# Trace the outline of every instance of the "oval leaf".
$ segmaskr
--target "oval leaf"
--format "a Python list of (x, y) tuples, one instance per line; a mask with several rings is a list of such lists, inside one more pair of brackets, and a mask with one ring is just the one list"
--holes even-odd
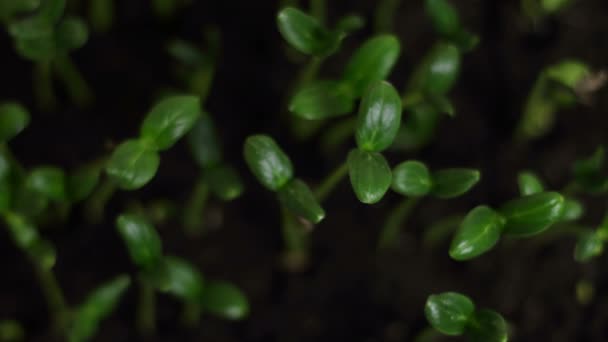
[(216, 316), (226, 319), (237, 320), (245, 318), (249, 312), (249, 305), (246, 297), (237, 287), (230, 283), (218, 281), (209, 281), (205, 287), (201, 303), (204, 310)]
[(320, 81), (315, 81), (302, 87), (295, 95), (292, 99), (289, 105), (289, 110), (299, 117), (309, 120), (319, 120), (346, 114), (352, 112), (355, 100), (350, 87), (344, 83), (330, 80), (324, 80)]
[(213, 121), (208, 113), (203, 113), (198, 119), (191, 130), (188, 135), (188, 141), (194, 157), (199, 165), (204, 168), (209, 168), (215, 166), (220, 163), (222, 156), (220, 141), (217, 136)]
[(25, 186), (29, 189), (52, 200), (59, 201), (65, 200), (67, 196), (66, 191), (66, 179), (64, 172), (59, 168), (47, 166), (49, 167), (39, 167), (31, 171), (27, 176), (25, 180)]
[(582, 234), (581, 234), (575, 246), (574, 255), (574, 259), (579, 262), (587, 262), (603, 253), (603, 242), (600, 237), (596, 232), (592, 231), (588, 231)]
[(152, 141), (158, 150), (164, 150), (170, 148), (173, 144), (190, 130), (201, 113), (199, 97), (186, 95), (179, 96), (173, 96), (163, 100), (154, 106), (146, 117), (142, 125), (140, 133), (142, 138), (148, 140)]
[(155, 175), (158, 169), (160, 159), (158, 153), (154, 151), (144, 142), (140, 140), (128, 140), (120, 145), (112, 154), (106, 166), (106, 171), (111, 178), (117, 183), (120, 188), (127, 190), (132, 190), (140, 188), (149, 182)]
[(399, 129), (401, 121), (401, 99), (398, 93), (389, 82), (379, 81), (371, 86), (366, 92), (361, 102), (357, 122), (357, 126), (355, 136), (359, 148), (366, 151), (379, 152), (384, 150), (392, 144)]
[(5, 142), (13, 138), (25, 129), (28, 125), (30, 121), (30, 116), (27, 110), (19, 104), (15, 103), (5, 103), (0, 106), (0, 142)]
[(520, 172), (518, 175), (518, 182), (520, 194), (524, 196), (530, 195), (542, 192), (545, 189), (540, 179), (532, 172), (527, 171), (525, 172)]
[(293, 167), (289, 158), (281, 149), (272, 138), (266, 135), (254, 135), (247, 138), (244, 145), (244, 153), (245, 159), (251, 171), (264, 186), (273, 191), (276, 191), (286, 184), (287, 182), (293, 178)]
[(476, 257), (492, 249), (499, 239), (503, 228), (506, 222), (505, 218), (492, 209), (486, 206), (478, 206), (468, 213), (461, 225), (459, 230), (452, 241), (449, 252), (451, 258), (460, 261), (468, 260)]
[(459, 75), (461, 60), (460, 52), (455, 45), (448, 43), (438, 43), (431, 51), (429, 55), (425, 60), (417, 76), (420, 88), (425, 92), (435, 94), (445, 94), (452, 88)]
[(500, 213), (507, 219), (507, 223), (504, 229), (505, 234), (522, 237), (535, 235), (540, 233), (547, 229), (561, 218), (563, 214), (564, 204), (564, 200), (563, 196), (555, 192), (544, 192), (523, 197), (509, 201), (500, 209)]
[(61, 21), (57, 28), (55, 33), (56, 45), (60, 50), (69, 51), (80, 48), (87, 42), (89, 33), (86, 25), (82, 19), (74, 17), (70, 17)]
[(470, 342), (504, 342), (508, 341), (508, 330), (507, 325), (504, 319), (501, 315), (494, 311), (486, 309), (482, 309), (476, 312), (475, 312), (467, 329), (466, 334)]
[(396, 36), (390, 35), (379, 35), (366, 41), (354, 54), (349, 61), (345, 68), (343, 80), (350, 84), (356, 97), (361, 96), (370, 85), (376, 82), (386, 79), (395, 65), (400, 53), (400, 43)]
[(68, 336), (70, 342), (81, 342), (88, 341), (97, 332), (100, 322), (114, 311), (120, 299), (130, 284), (130, 279), (127, 275), (122, 275), (109, 282), (108, 282), (94, 290), (80, 306), (76, 310), (73, 320), (69, 329)]
[(315, 224), (319, 223), (325, 217), (325, 213), (315, 197), (306, 183), (298, 179), (293, 179), (284, 186), (278, 191), (278, 196), (281, 203), (295, 215)]
[(481, 175), (479, 170), (459, 168), (455, 168), (451, 169), (446, 169), (438, 171), (433, 174), (433, 181), (434, 185), (431, 193), (435, 196), (442, 199), (447, 199), (457, 197), (462, 195), (469, 191), (475, 184), (479, 182)]
[(337, 37), (321, 25), (317, 19), (295, 8), (288, 7), (281, 10), (277, 16), (277, 23), (279, 31), (285, 40), (295, 49), (305, 54), (313, 55), (322, 57), (331, 54), (337, 49), (339, 41)]
[(429, 193), (433, 185), (430, 173), (426, 165), (418, 161), (412, 160), (401, 163), (393, 169), (392, 188), (394, 191), (406, 196), (410, 196), (414, 197), (423, 196)]
[(244, 187), (240, 177), (233, 167), (226, 165), (222, 165), (220, 166), (209, 169), (206, 174), (206, 181), (214, 195), (225, 201), (230, 201), (240, 196), (244, 192)]
[(164, 257), (164, 267), (166, 268), (167, 276), (167, 282), (166, 286), (163, 290), (183, 300), (199, 304), (202, 298), (203, 288), (204, 282), (203, 277), (199, 271), (190, 263), (180, 258), (171, 256)]
[(97, 185), (99, 181), (101, 171), (99, 167), (95, 165), (86, 165), (69, 174), (67, 182), (67, 186), (70, 200), (76, 202), (81, 201), (89, 197)]
[(348, 162), (350, 180), (354, 191), (358, 199), (362, 202), (368, 204), (372, 204), (378, 202), (384, 195), (391, 185), (392, 177), (392, 172), (385, 158), (380, 153), (363, 151), (354, 148), (348, 155)]
[(453, 292), (446, 292), (441, 294), (429, 296), (425, 306), (425, 316), (432, 327), (444, 334), (449, 335), (460, 335), (464, 332), (467, 325), (474, 312), (475, 308), (473, 302), (467, 297), (461, 294)]
[(431, 19), (433, 23), (433, 26), (440, 35), (449, 36), (457, 33), (460, 27), (459, 17), (454, 7), (446, 0), (425, 0), (425, 9), (427, 14)]
[(162, 257), (162, 243), (160, 238), (154, 227), (143, 218), (137, 215), (131, 214), (122, 214), (117, 218), (116, 225), (119, 233), (126, 245), (130, 256), (134, 264), (147, 270), (155, 270)]
[(561, 221), (573, 221), (577, 220), (583, 216), (585, 209), (582, 203), (576, 199), (570, 198), (566, 198), (564, 203), (564, 207), (561, 219)]

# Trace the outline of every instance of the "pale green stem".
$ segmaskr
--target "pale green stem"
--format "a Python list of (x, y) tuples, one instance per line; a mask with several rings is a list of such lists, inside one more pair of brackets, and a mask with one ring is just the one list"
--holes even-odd
[(374, 21), (374, 28), (376, 33), (391, 32), (393, 28), (394, 17), (397, 12), (397, 9), (400, 3), (400, 0), (381, 0), (379, 4), (376, 9)]
[(109, 178), (105, 177), (102, 181), (93, 194), (89, 199), (86, 204), (85, 210), (85, 214), (89, 222), (96, 223), (100, 222), (103, 218), (106, 205), (112, 196), (117, 190), (117, 186), (115, 182)]
[(34, 91), (39, 107), (43, 110), (50, 110), (54, 108), (56, 104), (56, 99), (53, 87), (51, 67), (51, 61), (41, 61), (36, 64), (34, 71)]
[(204, 230), (204, 222), (203, 215), (209, 195), (209, 188), (205, 181), (201, 178), (199, 178), (187, 203), (184, 214), (184, 226), (186, 234), (193, 236), (200, 236)]
[(349, 170), (347, 162), (343, 162), (324, 179), (318, 187), (314, 191), (315, 196), (319, 202), (323, 202), (341, 181), (347, 175)]
[(53, 272), (50, 270), (45, 269), (40, 266), (36, 260), (30, 259), (31, 262), (34, 266), (36, 275), (48, 307), (48, 313), (57, 333), (64, 334), (67, 327), (69, 316), (69, 309), (66, 303), (64, 296), (57, 280)]
[(93, 98), (93, 94), (88, 84), (68, 54), (56, 58), (53, 64), (56, 72), (63, 82), (64, 83), (73, 102), (79, 106), (84, 106), (90, 103)]
[(137, 310), (137, 328), (141, 336), (152, 336), (155, 332), (156, 328), (155, 291), (152, 285), (142, 277), (140, 277), (139, 282), (140, 286), (139, 295), (139, 300)]
[(378, 241), (378, 248), (382, 249), (394, 247), (396, 245), (400, 231), (404, 223), (408, 218), (420, 199), (416, 197), (410, 197), (405, 199), (396, 207), (392, 210), (385, 222)]

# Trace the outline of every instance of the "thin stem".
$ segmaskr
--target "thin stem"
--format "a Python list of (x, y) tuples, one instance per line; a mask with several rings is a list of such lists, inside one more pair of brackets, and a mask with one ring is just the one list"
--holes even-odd
[(348, 173), (348, 164), (345, 162), (343, 162), (324, 179), (319, 186), (315, 189), (314, 193), (319, 202), (323, 202), (335, 188), (339, 183)]
[(281, 206), (281, 214), (282, 218), (281, 231), (285, 246), (285, 252), (283, 258), (283, 262), (288, 271), (295, 272), (302, 270), (308, 263), (309, 238), (305, 229), (285, 207)]
[(116, 191), (118, 186), (109, 178), (103, 178), (102, 182), (97, 188), (88, 201), (85, 208), (85, 214), (89, 222), (96, 223), (100, 222), (103, 218), (106, 205), (109, 200)]
[(317, 19), (321, 24), (324, 24), (326, 20), (326, 1), (324, 0), (310, 0), (310, 9), (311, 15)]
[(189, 327), (195, 327), (199, 323), (201, 314), (201, 307), (198, 303), (190, 302), (185, 302), (184, 305), (181, 319), (184, 326)]
[(54, 64), (57, 75), (61, 78), (68, 90), (68, 93), (72, 99), (78, 106), (82, 106), (86, 105), (92, 101), (93, 94), (88, 84), (72, 60), (67, 54), (56, 58)]
[(394, 247), (396, 245), (401, 228), (403, 224), (407, 219), (419, 201), (419, 198), (415, 197), (410, 197), (405, 199), (396, 207), (392, 210), (387, 219), (381, 232), (378, 243), (378, 248), (382, 249)]
[(299, 89), (299, 88), (315, 79), (321, 66), (324, 59), (319, 57), (312, 57), (308, 62), (306, 66), (300, 71), (298, 78), (295, 84), (291, 93), (292, 94)]
[(204, 224), (203, 215), (209, 195), (209, 187), (201, 176), (195, 185), (192, 193), (186, 205), (184, 216), (184, 226), (186, 234), (193, 236), (200, 236), (204, 230)]
[(417, 335), (416, 336), (413, 341), (416, 342), (427, 342), (434, 341), (438, 338), (442, 336), (438, 331), (431, 327), (427, 327), (423, 330)]
[(427, 229), (425, 231), (423, 238), (423, 244), (429, 248), (432, 248), (447, 238), (457, 228), (464, 218), (464, 215), (453, 215), (441, 219), (434, 223)]
[(155, 308), (155, 292), (153, 286), (142, 277), (140, 277), (139, 282), (140, 286), (138, 307), (137, 310), (137, 327), (141, 336), (149, 336), (153, 335), (156, 329)]
[(30, 259), (31, 262), (34, 266), (36, 275), (48, 307), (48, 313), (53, 324), (55, 331), (59, 333), (64, 333), (67, 327), (67, 323), (69, 316), (69, 309), (66, 303), (63, 293), (55, 276), (52, 271), (41, 267), (36, 260)]
[(51, 61), (43, 61), (36, 64), (33, 75), (34, 91), (38, 104), (39, 108), (43, 110), (50, 110), (54, 108), (56, 104), (56, 99), (53, 87), (51, 68)]

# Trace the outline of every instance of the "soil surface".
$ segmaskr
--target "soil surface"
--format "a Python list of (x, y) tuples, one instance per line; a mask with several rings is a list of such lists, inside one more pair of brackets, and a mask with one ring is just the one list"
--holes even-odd
[[(477, 0), (456, 1), (466, 27), (481, 35), (481, 45), (464, 58), (461, 76), (451, 95), (458, 115), (441, 121), (435, 140), (420, 151), (387, 153), (391, 164), (414, 158), (427, 162), (431, 168), (472, 167), (482, 170), (482, 181), (467, 195), (455, 200), (424, 199), (403, 228), (397, 249), (378, 253), (375, 244), (385, 217), (401, 198), (391, 193), (378, 205), (366, 206), (357, 201), (346, 179), (326, 201), (327, 218), (313, 230), (310, 266), (300, 273), (285, 272), (280, 263), (283, 247), (276, 199), (255, 181), (242, 160), (242, 143), (247, 135), (262, 132), (273, 135), (293, 159), (298, 175), (313, 185), (345, 159), (351, 140), (329, 157), (314, 138), (304, 142), (291, 137), (281, 117), (286, 90), (303, 65), (290, 62), (275, 23), (277, 1), (195, 1), (167, 22), (156, 18), (146, 1), (116, 1), (117, 19), (109, 33), (94, 34), (86, 45), (72, 56), (95, 93), (95, 104), (84, 110), (71, 105), (61, 85), (56, 83), (61, 105), (52, 112), (37, 111), (32, 90), (32, 64), (17, 57), (7, 32), (0, 33), (0, 98), (20, 101), (32, 110), (32, 125), (9, 145), (26, 167), (49, 164), (70, 168), (108, 153), (116, 143), (137, 133), (139, 123), (163, 89), (180, 86), (173, 73), (175, 64), (165, 51), (165, 43), (174, 36), (202, 42), (202, 28), (215, 25), (221, 33), (222, 56), (206, 107), (216, 121), (228, 161), (236, 165), (247, 183), (244, 196), (228, 204), (213, 200), (206, 212), (216, 228), (196, 240), (185, 235), (177, 217), (159, 228), (166, 253), (182, 256), (196, 264), (207, 277), (231, 280), (243, 289), (251, 303), (251, 317), (237, 323), (206, 316), (196, 329), (183, 329), (179, 323), (181, 305), (169, 297), (159, 296), (157, 341), (292, 341), (412, 341), (427, 326), (423, 310), (426, 297), (436, 292), (457, 291), (470, 295), (480, 307), (496, 309), (510, 322), (513, 341), (607, 341), (608, 333), (608, 262), (604, 256), (584, 265), (573, 260), (574, 238), (566, 236), (504, 241), (485, 256), (463, 264), (449, 259), (447, 238), (430, 247), (423, 243), (426, 230), (440, 218), (464, 213), (479, 204), (497, 205), (517, 195), (516, 173), (527, 168), (541, 175), (550, 189), (560, 189), (571, 180), (570, 168), (574, 159), (591, 154), (597, 145), (606, 143), (608, 98), (606, 88), (597, 93), (593, 103), (560, 112), (555, 127), (547, 136), (522, 146), (511, 140), (527, 96), (542, 66), (568, 58), (578, 58), (601, 70), (608, 59), (608, 2), (601, 0), (580, 1), (534, 30), (520, 12), (519, 1)], [(65, 225), (45, 227), (42, 233), (58, 246), (56, 274), (70, 304), (79, 303), (92, 288), (120, 273), (137, 274), (114, 228), (114, 219), (133, 199), (145, 203), (168, 198), (183, 207), (199, 172), (182, 141), (163, 155), (158, 176), (141, 191), (117, 193), (108, 204), (102, 224), (87, 224), (79, 206)], [(0, 319), (17, 319), (25, 325), (29, 341), (53, 341), (48, 326), (45, 303), (28, 262), (3, 229), (0, 233)], [(417, 63), (437, 39), (419, 2), (403, 1), (395, 15), (395, 32), (402, 42), (402, 54), (390, 81), (402, 88)], [(327, 77), (339, 74), (348, 55), (372, 32), (374, 2), (368, 0), (328, 1), (330, 23), (344, 13), (359, 13), (367, 19), (368, 26), (345, 41), (342, 51), (324, 64), (320, 75)], [(104, 322), (95, 341), (139, 341), (134, 328), (136, 288), (132, 286), (116, 312)], [(604, 197), (581, 197), (588, 207), (582, 223), (598, 225), (606, 209)], [(583, 279), (595, 287), (595, 295), (588, 304), (578, 303), (575, 286)], [(74, 13), (86, 13), (85, 9), (73, 6)]]

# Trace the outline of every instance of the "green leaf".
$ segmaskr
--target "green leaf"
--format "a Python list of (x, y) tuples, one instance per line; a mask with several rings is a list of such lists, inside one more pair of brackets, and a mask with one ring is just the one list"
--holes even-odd
[(39, 7), (41, 0), (2, 0), (0, 3), (0, 20), (3, 21), (8, 22), (15, 17), (23, 13), (33, 11)]
[(348, 15), (341, 18), (336, 24), (335, 31), (341, 39), (345, 37), (351, 33), (360, 29), (364, 27), (365, 23), (365, 19), (358, 15)]
[(540, 179), (533, 173), (529, 171), (525, 171), (518, 174), (518, 182), (520, 194), (524, 196), (530, 195), (542, 192), (545, 189)]
[(111, 314), (118, 305), (120, 299), (130, 285), (130, 278), (126, 275), (121, 275), (94, 290), (76, 310), (75, 314), (68, 332), (68, 340), (71, 342), (82, 342), (87, 341), (95, 335), (99, 328), (101, 321)]
[(116, 221), (117, 230), (127, 247), (130, 256), (134, 264), (148, 271), (156, 268), (161, 260), (162, 256), (162, 243), (160, 238), (153, 226), (142, 217), (132, 214), (121, 214)]
[(30, 258), (34, 259), (39, 264), (41, 268), (45, 270), (49, 270), (53, 268), (56, 263), (57, 255), (56, 250), (53, 244), (46, 240), (42, 239), (37, 239), (32, 243), (26, 251), (30, 256)]
[(348, 163), (350, 180), (354, 191), (358, 199), (362, 202), (368, 204), (372, 204), (378, 202), (384, 195), (391, 185), (392, 177), (392, 172), (385, 158), (380, 153), (363, 151), (358, 149), (354, 149), (349, 153), (347, 163)]
[(196, 303), (200, 303), (202, 297), (204, 286), (204, 279), (201, 273), (190, 263), (180, 258), (171, 256), (164, 257), (164, 262), (167, 273), (167, 277), (168, 281), (167, 286), (164, 290), (169, 293), (185, 301)]
[(236, 170), (232, 166), (226, 165), (222, 165), (208, 169), (205, 178), (210, 190), (219, 198), (224, 201), (230, 201), (239, 197), (243, 193), (244, 187), (240, 177)]
[(36, 16), (37, 19), (50, 23), (57, 23), (63, 15), (66, 5), (66, 0), (43, 0)]
[(83, 20), (76, 17), (68, 17), (61, 21), (59, 25), (57, 26), (55, 34), (56, 44), (57, 48), (66, 51), (70, 51), (81, 48), (87, 41), (89, 36), (88, 28)]
[(532, 236), (540, 233), (547, 229), (561, 218), (563, 214), (564, 204), (564, 197), (558, 193), (554, 192), (542, 192), (512, 200), (503, 205), (499, 212), (507, 219), (507, 224), (504, 229), (505, 234), (521, 237)]
[(208, 281), (203, 292), (202, 304), (203, 310), (221, 318), (232, 320), (239, 320), (245, 318), (249, 312), (249, 305), (247, 299), (243, 293), (235, 286), (233, 284), (221, 281)]
[(4, 217), (14, 242), (21, 249), (25, 252), (44, 269), (49, 270), (55, 265), (56, 259), (56, 252), (54, 246), (47, 241), (41, 238), (36, 227), (26, 217), (9, 212), (5, 212)]
[(67, 188), (70, 200), (74, 202), (78, 202), (83, 200), (90, 196), (97, 185), (99, 181), (101, 171), (99, 167), (95, 165), (87, 165), (77, 169), (68, 175), (67, 184)]
[(359, 148), (368, 151), (375, 152), (379, 152), (384, 150), (392, 144), (399, 129), (401, 121), (401, 98), (395, 89), (390, 83), (383, 81), (379, 81), (371, 86), (366, 92), (361, 102), (358, 115), (355, 136)]
[(454, 44), (442, 42), (436, 44), (425, 58), (413, 77), (410, 86), (411, 89), (417, 89), (425, 93), (438, 94), (446, 94), (454, 85), (460, 72), (461, 58), (460, 52)]
[(331, 54), (336, 51), (339, 45), (339, 37), (335, 35), (320, 24), (317, 19), (295, 8), (287, 7), (278, 12), (277, 18), (277, 23), (279, 31), (285, 40), (295, 49), (305, 54), (323, 57)]
[(575, 162), (572, 169), (576, 182), (586, 191), (593, 194), (603, 193), (608, 191), (608, 177), (603, 175), (603, 169), (605, 156), (605, 152), (603, 146), (598, 146), (594, 153), (588, 157)]
[(565, 60), (557, 64), (552, 65), (546, 69), (545, 73), (548, 79), (559, 83), (568, 88), (573, 89), (577, 88), (577, 87), (581, 81), (591, 74), (589, 66), (582, 62), (574, 60)]
[(30, 120), (30, 116), (28, 112), (24, 107), (17, 103), (5, 103), (0, 105), (0, 142), (5, 142), (12, 139), (26, 128), (29, 124)]
[(60, 168), (49, 166), (44, 166), (42, 167), (38, 167), (32, 170), (27, 176), (25, 180), (25, 186), (32, 191), (33, 191), (52, 200), (58, 201), (62, 201), (67, 198), (66, 187), (66, 178), (64, 173)]
[(315, 224), (319, 223), (325, 216), (325, 212), (313, 194), (308, 185), (299, 179), (292, 179), (278, 191), (278, 197), (281, 203), (295, 215)]
[(346, 65), (343, 78), (344, 81), (350, 84), (353, 90), (355, 97), (361, 96), (371, 84), (386, 79), (396, 63), (400, 53), (400, 43), (396, 36), (390, 35), (378, 35), (366, 41), (353, 55)]
[(413, 160), (402, 162), (393, 169), (392, 188), (394, 191), (406, 196), (416, 197), (423, 196), (429, 193), (433, 185), (433, 182), (429, 171), (426, 165), (420, 161)]
[(488, 251), (494, 247), (499, 240), (502, 230), (506, 223), (505, 218), (491, 208), (483, 205), (475, 208), (469, 212), (462, 223), (451, 244), (449, 253), (452, 259), (460, 261), (468, 260), (476, 257)]
[(208, 113), (203, 113), (198, 119), (189, 133), (187, 137), (194, 158), (201, 167), (208, 168), (218, 165), (222, 158), (221, 145), (214, 126), (213, 121)]
[(289, 105), (289, 110), (299, 117), (308, 120), (319, 120), (347, 114), (353, 111), (355, 100), (350, 87), (346, 84), (342, 82), (329, 80), (313, 81), (313, 82), (303, 86), (293, 97)]
[(460, 23), (458, 14), (455, 8), (446, 0), (425, 0), (425, 9), (427, 14), (432, 20), (434, 29), (441, 35), (448, 36), (455, 34), (460, 29)]
[(49, 198), (45, 196), (41, 196), (38, 192), (31, 189), (25, 186), (18, 186), (13, 188), (12, 209), (15, 212), (28, 217), (36, 218), (44, 212), (48, 208), (49, 202)]
[(442, 199), (447, 199), (457, 197), (462, 195), (469, 191), (473, 186), (479, 182), (481, 175), (479, 170), (459, 168), (453, 168), (451, 169), (445, 169), (433, 173), (433, 181), (434, 185), (431, 192), (435, 196)]
[(469, 298), (461, 294), (453, 292), (445, 292), (445, 293), (429, 296), (425, 306), (425, 316), (432, 327), (444, 334), (453, 336), (463, 334), (467, 325), (473, 314), (475, 309), (474, 304)]
[(20, 342), (25, 340), (25, 331), (19, 322), (14, 320), (2, 320), (0, 323), (0, 341), (7, 342)]
[(150, 148), (150, 146), (141, 140), (127, 140), (118, 146), (111, 156), (106, 166), (106, 171), (111, 178), (117, 183), (119, 187), (125, 190), (134, 190), (142, 187), (150, 181), (155, 175), (158, 169), (160, 158), (157, 152)]
[(140, 134), (143, 139), (152, 141), (158, 150), (166, 150), (175, 144), (175, 142), (187, 133), (192, 128), (201, 113), (199, 97), (187, 95), (180, 95), (167, 98), (161, 101), (154, 106), (148, 114), (142, 124)]
[(460, 28), (458, 31), (449, 37), (450, 41), (457, 45), (462, 54), (470, 51), (477, 47), (480, 41), (480, 37), (477, 35), (466, 30), (467, 29)]
[(561, 219), (561, 221), (575, 221), (582, 217), (584, 213), (585, 209), (582, 203), (576, 199), (570, 198), (566, 198), (564, 203), (564, 207)]
[(203, 65), (205, 63), (206, 59), (205, 55), (200, 51), (198, 47), (191, 43), (187, 41), (179, 39), (174, 39), (167, 45), (167, 50), (170, 55), (181, 63), (187, 65), (194, 67)]
[(277, 191), (289, 181), (293, 178), (293, 167), (289, 158), (281, 149), (272, 138), (266, 135), (252, 135), (247, 138), (244, 145), (244, 157), (251, 171), (264, 186), (273, 191)]
[(587, 231), (580, 235), (574, 249), (574, 259), (579, 262), (587, 262), (603, 253), (604, 243), (601, 239), (599, 235), (594, 231)]
[(474, 313), (473, 317), (471, 318), (471, 322), (467, 327), (466, 334), (470, 342), (508, 342), (508, 327), (503, 317), (498, 313), (494, 311), (486, 309), (481, 309)]
[(556, 12), (565, 7), (573, 2), (572, 0), (541, 0), (541, 4), (543, 9), (547, 12), (552, 13)]
[(425, 97), (426, 102), (433, 106), (436, 111), (442, 114), (446, 114), (451, 117), (455, 116), (455, 109), (449, 98), (442, 94), (432, 93), (427, 93)]

